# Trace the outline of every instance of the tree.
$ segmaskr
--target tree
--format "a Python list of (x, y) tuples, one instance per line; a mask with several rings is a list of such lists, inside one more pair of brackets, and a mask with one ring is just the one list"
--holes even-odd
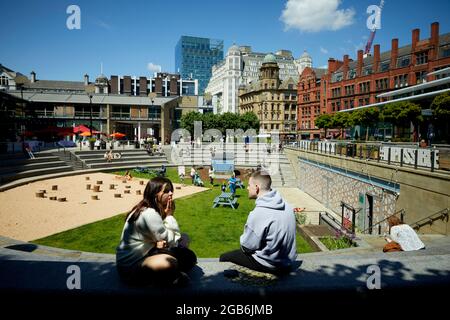
[(327, 135), (327, 129), (331, 128), (332, 120), (332, 115), (328, 114), (321, 114), (323, 115), (319, 115), (315, 120), (315, 126), (320, 129), (325, 129), (325, 138)]
[(183, 115), (180, 120), (180, 124), (181, 128), (185, 129), (190, 132), (190, 133), (193, 138), (194, 132), (194, 121), (202, 121), (202, 114), (198, 112), (194, 111), (192, 111)]
[(218, 124), (219, 126), (217, 129), (221, 130), (223, 135), (226, 135), (226, 129), (235, 129), (239, 128), (240, 122), (240, 118), (238, 114), (237, 114), (229, 112), (222, 114), (219, 118)]
[(240, 116), (240, 127), (244, 132), (248, 130), (249, 129), (254, 129), (257, 131), (259, 128), (260, 122), (258, 118), (255, 113), (251, 112), (246, 112)]
[(372, 125), (374, 125), (379, 122), (379, 117), (380, 113), (378, 108), (374, 107), (369, 108), (359, 109), (351, 113), (350, 118), (351, 116), (351, 121), (353, 125), (360, 125), (366, 127), (366, 136), (365, 140), (368, 141), (369, 130)]
[(381, 117), (384, 122), (389, 122), (395, 126), (400, 127), (407, 127), (411, 122), (413, 125), (415, 129), (419, 122), (423, 121), (423, 118), (421, 114), (421, 107), (417, 104), (413, 103), (409, 101), (403, 101), (399, 102), (396, 102), (385, 105), (381, 113)]
[(331, 127), (340, 129), (341, 133), (341, 137), (343, 136), (342, 134), (342, 130), (350, 126), (352, 126), (352, 121), (350, 117), (349, 112), (338, 112), (334, 114), (333, 115), (331, 121)]
[(433, 112), (433, 115), (446, 119), (450, 117), (450, 92), (446, 92), (441, 94), (435, 97), (431, 105), (431, 108)]

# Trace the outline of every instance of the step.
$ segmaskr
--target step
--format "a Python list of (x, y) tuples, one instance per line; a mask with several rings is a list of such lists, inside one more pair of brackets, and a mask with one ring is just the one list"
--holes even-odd
[(15, 173), (3, 175), (0, 176), (0, 180), (2, 184), (15, 180), (28, 177), (39, 176), (49, 174), (62, 172), (69, 171), (73, 171), (73, 167), (66, 165), (62, 165), (56, 167), (39, 169), (31, 170)]
[(151, 161), (153, 162), (145, 161), (126, 161), (114, 162), (114, 161), (109, 163), (107, 162), (90, 164), (89, 167), (93, 169), (96, 168), (104, 168), (113, 167), (118, 166), (116, 167), (123, 166), (148, 166), (155, 165), (157, 166), (163, 164), (167, 164), (169, 163), (166, 160), (162, 161)]
[[(121, 158), (111, 160), (117, 162), (130, 160), (141, 161), (159, 161), (163, 160), (166, 161), (166, 157), (161, 157), (137, 156), (131, 156), (133, 157), (127, 156), (122, 156)], [(98, 157), (100, 158), (88, 159), (82, 159), (85, 163), (89, 164), (94, 163), (106, 162), (106, 160), (102, 157)]]
[[(107, 149), (88, 151), (89, 150), (82, 151), (76, 150), (78, 151), (73, 151), (74, 154), (79, 155), (86, 155), (99, 154), (103, 155), (105, 152), (109, 152), (110, 149), (109, 148)], [(147, 151), (144, 149), (129, 149), (115, 148), (117, 149), (112, 149), (113, 152), (127, 153), (131, 154), (138, 153), (143, 153), (147, 154)]]
[(46, 162), (34, 163), (29, 163), (22, 165), (18, 165), (7, 167), (0, 167), (0, 174), (10, 173), (14, 173), (31, 170), (38, 169), (51, 168), (55, 166), (59, 166), (67, 164), (63, 161), (59, 160), (59, 161)]

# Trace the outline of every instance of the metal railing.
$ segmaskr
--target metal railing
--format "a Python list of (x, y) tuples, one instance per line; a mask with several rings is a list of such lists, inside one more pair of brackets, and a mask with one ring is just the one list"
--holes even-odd
[(417, 168), (424, 168), (428, 169), (432, 172), (436, 169), (440, 169), (439, 158), (439, 150), (436, 146), (424, 148), (420, 148), (417, 144), (408, 144), (376, 143), (370, 144), (366, 143), (360, 144), (350, 141), (346, 142), (324, 141), (317, 141), (301, 140), (294, 146), (285, 146), (290, 148), (316, 152), (323, 154), (354, 158), (364, 160), (372, 160), (390, 165), (397, 164), (401, 167), (406, 166)]
[(400, 214), (400, 219), (403, 224), (404, 220), (404, 216), (406, 215), (406, 211), (403, 209), (401, 209), (396, 212), (382, 220), (363, 230), (360, 233), (364, 234), (370, 231), (369, 235), (370, 234), (374, 234), (372, 232), (378, 225), (378, 235), (382, 234), (381, 233), (381, 224), (385, 222), (391, 217)]
[(441, 219), (442, 221), (446, 220), (448, 223), (449, 217), (449, 208), (446, 208), (434, 213), (427, 217), (421, 219), (411, 224), (410, 224), (413, 229), (418, 230), (423, 226), (428, 224), (431, 225), (437, 220)]

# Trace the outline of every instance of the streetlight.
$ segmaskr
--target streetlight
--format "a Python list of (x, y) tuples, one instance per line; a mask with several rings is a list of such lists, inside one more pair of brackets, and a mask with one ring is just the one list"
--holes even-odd
[(92, 120), (93, 122), (92, 115), (92, 97), (94, 97), (90, 94), (88, 94), (89, 98), (90, 112), (90, 135), (92, 138), (92, 127), (93, 125)]

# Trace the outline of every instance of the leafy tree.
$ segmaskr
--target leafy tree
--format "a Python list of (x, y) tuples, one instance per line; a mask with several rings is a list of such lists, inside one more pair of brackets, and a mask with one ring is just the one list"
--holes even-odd
[(355, 110), (355, 111), (351, 113), (350, 118), (351, 116), (351, 121), (353, 125), (360, 125), (366, 127), (366, 141), (368, 141), (369, 129), (372, 126), (378, 123), (379, 121), (380, 113), (378, 108), (374, 107), (370, 108), (367, 108)]
[(247, 112), (241, 115), (240, 116), (240, 126), (239, 126), (244, 132), (249, 129), (253, 129), (257, 130), (259, 129), (260, 123), (258, 118), (256, 114), (252, 112)]
[(413, 103), (409, 101), (402, 101), (400, 102), (396, 102), (385, 105), (382, 111), (381, 115), (381, 119), (386, 122), (390, 122), (392, 124), (397, 127), (407, 127), (411, 122), (416, 129), (417, 124), (423, 120), (421, 113), (421, 107), (417, 104)]
[(327, 129), (331, 128), (332, 120), (332, 115), (328, 114), (321, 114), (323, 115), (319, 115), (315, 120), (315, 126), (320, 129), (325, 129), (325, 138), (327, 135)]
[(444, 118), (445, 120), (450, 117), (450, 92), (446, 92), (441, 94), (435, 97), (431, 105), (431, 109), (433, 110), (433, 115)]
[(191, 111), (183, 115), (180, 120), (180, 126), (190, 132), (192, 137), (193, 137), (194, 131), (194, 121), (202, 121), (202, 117), (203, 118), (201, 113), (195, 111)]
[(228, 112), (221, 115), (218, 122), (219, 126), (217, 129), (221, 130), (223, 135), (225, 136), (226, 134), (226, 129), (235, 129), (239, 128), (240, 122), (240, 118), (238, 114)]

